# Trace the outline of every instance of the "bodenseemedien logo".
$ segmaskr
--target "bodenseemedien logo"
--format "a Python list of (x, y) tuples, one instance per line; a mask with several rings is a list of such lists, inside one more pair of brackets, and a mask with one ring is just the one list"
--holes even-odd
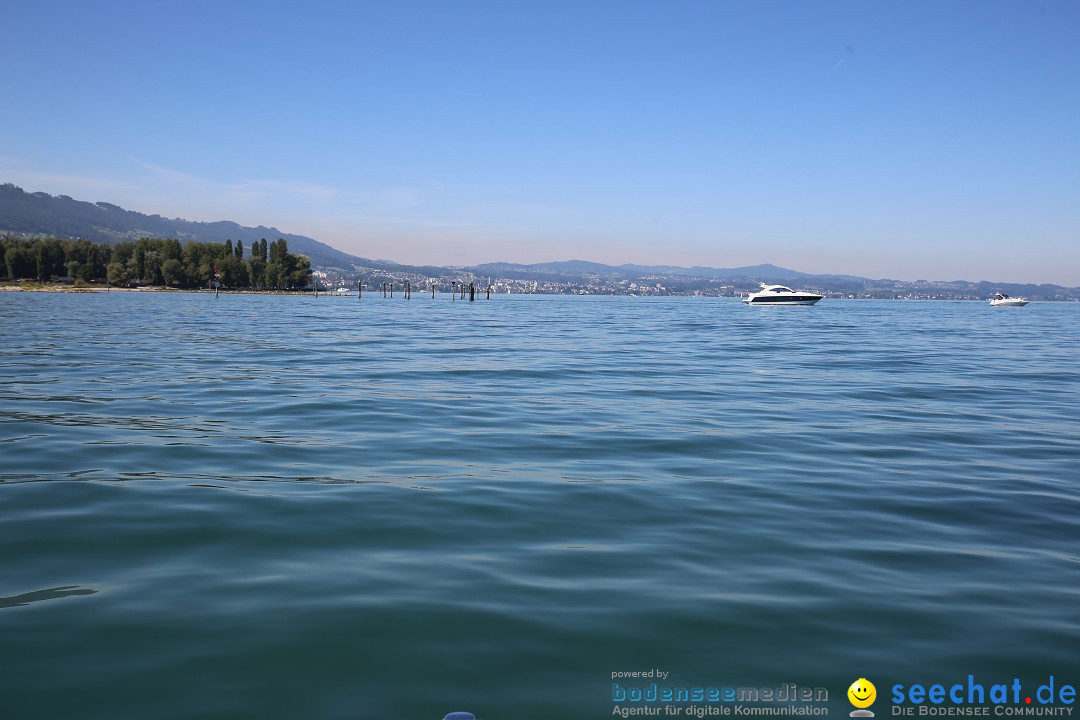
[(850, 717), (874, 717), (874, 713), (868, 709), (874, 702), (876, 698), (876, 688), (871, 682), (864, 678), (860, 678), (854, 682), (850, 686), (847, 693), (849, 700), (856, 709), (850, 713)]

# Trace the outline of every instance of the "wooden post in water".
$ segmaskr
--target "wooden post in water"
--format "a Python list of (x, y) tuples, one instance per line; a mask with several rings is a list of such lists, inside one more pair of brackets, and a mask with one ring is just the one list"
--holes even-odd
[(362, 281), (358, 281), (358, 300), (362, 298), (362, 285), (363, 285)]
[(432, 293), (432, 299), (435, 299), (435, 284), (433, 281), (431, 289)]
[(470, 302), (475, 301), (475, 282), (471, 281), (469, 287), (469, 298)]
[(382, 284), (382, 290), (385, 298), (387, 293), (386, 284), (385, 280)]
[(486, 292), (486, 299), (490, 301), (491, 292), (491, 288), (490, 283), (487, 287)]
[(392, 298), (393, 296), (394, 287), (394, 283), (390, 282), (389, 286), (390, 292), (389, 297)]

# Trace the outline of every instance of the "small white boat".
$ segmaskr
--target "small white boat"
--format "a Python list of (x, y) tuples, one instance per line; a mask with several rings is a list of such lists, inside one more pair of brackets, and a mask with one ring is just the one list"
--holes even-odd
[(994, 298), (989, 301), (989, 304), (994, 307), (1021, 307), (1028, 304), (1028, 300), (1022, 297), (1011, 297), (1005, 294), (999, 292), (996, 293)]
[(824, 297), (823, 295), (800, 291), (796, 291), (786, 286), (778, 285), (768, 285), (760, 283), (761, 288), (758, 292), (749, 294), (741, 300), (745, 303), (759, 305), (813, 305)]

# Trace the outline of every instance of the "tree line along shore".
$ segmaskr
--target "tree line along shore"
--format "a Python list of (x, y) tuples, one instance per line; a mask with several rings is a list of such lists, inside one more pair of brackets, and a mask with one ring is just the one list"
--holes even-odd
[(312, 270), (307, 256), (290, 253), (284, 238), (269, 242), (264, 238), (245, 249), (242, 241), (227, 240), (223, 243), (191, 241), (183, 245), (179, 240), (146, 238), (109, 245), (80, 239), (0, 237), (1, 271), (9, 282), (26, 281), (108, 285), (118, 287), (141, 286), (162, 286), (183, 289), (204, 288), (216, 281), (225, 289), (291, 290), (310, 286)]

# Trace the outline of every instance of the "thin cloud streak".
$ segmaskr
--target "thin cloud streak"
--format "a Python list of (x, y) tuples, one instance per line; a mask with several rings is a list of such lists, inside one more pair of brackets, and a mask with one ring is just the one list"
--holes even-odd
[(344, 210), (355, 220), (387, 213), (397, 213), (423, 204), (422, 193), (408, 188), (386, 188), (375, 190), (347, 189), (324, 184), (276, 178), (260, 178), (220, 181), (196, 175), (137, 158), (131, 158), (131, 164), (140, 170), (137, 177), (122, 179), (106, 175), (81, 175), (27, 169), (17, 158), (0, 157), (0, 171), (5, 181), (13, 182), (26, 190), (76, 196), (79, 200), (104, 201), (142, 212), (182, 216), (191, 220), (212, 221), (227, 219), (262, 224), (276, 224), (278, 216), (311, 216), (315, 212), (340, 216)]

